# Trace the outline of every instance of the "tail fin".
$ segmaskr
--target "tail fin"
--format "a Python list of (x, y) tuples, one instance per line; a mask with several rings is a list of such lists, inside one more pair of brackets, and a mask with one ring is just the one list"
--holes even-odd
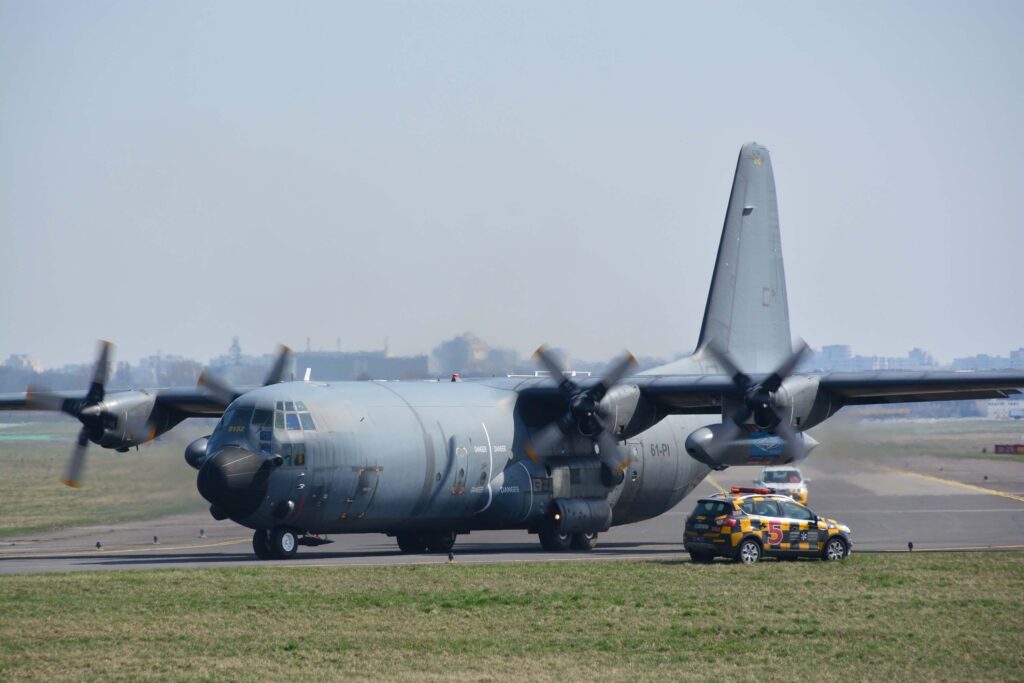
[(699, 340), (698, 349), (713, 340), (747, 372), (771, 372), (792, 353), (792, 345), (775, 186), (768, 148), (749, 142), (740, 151)]

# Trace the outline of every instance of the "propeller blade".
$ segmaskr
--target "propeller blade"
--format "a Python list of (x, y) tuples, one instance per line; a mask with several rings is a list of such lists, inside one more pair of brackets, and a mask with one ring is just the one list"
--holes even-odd
[(725, 350), (718, 347), (717, 342), (711, 341), (704, 347), (709, 354), (726, 372), (730, 376), (740, 389), (745, 390), (751, 385), (751, 380), (737, 365)]
[(805, 446), (802, 438), (790, 424), (788, 420), (782, 419), (775, 428), (775, 432), (783, 439), (785, 452), (795, 461), (802, 459)]
[(285, 370), (291, 359), (292, 351), (287, 345), (280, 345), (278, 354), (273, 365), (264, 381), (264, 387), (281, 382), (284, 378)]
[(597, 440), (598, 454), (601, 461), (609, 470), (614, 475), (618, 475), (624, 472), (629, 465), (631, 460), (629, 456), (621, 446), (618, 440), (607, 430), (602, 430), (598, 435)]
[(794, 370), (804, 355), (810, 348), (804, 340), (798, 339), (797, 348), (791, 356), (771, 375), (761, 385), (771, 392), (777, 391), (783, 382)]
[(537, 432), (531, 440), (526, 444), (525, 449), (528, 456), (536, 462), (540, 462), (541, 458), (548, 453), (566, 437), (560, 427), (557, 421), (550, 423)]
[(35, 409), (52, 411), (65, 412), (74, 416), (74, 413), (64, 410), (65, 397), (59, 395), (48, 388), (37, 385), (29, 385), (26, 391), (26, 404)]
[(65, 485), (74, 488), (80, 488), (84, 469), (86, 455), (89, 442), (87, 428), (83, 428), (79, 433), (77, 441), (71, 455), (65, 475), (62, 481)]
[(219, 401), (226, 407), (237, 397), (238, 393), (223, 380), (207, 371), (204, 370), (200, 375), (197, 381), (197, 386), (206, 389), (213, 397)]
[(599, 402), (610, 389), (620, 383), (623, 378), (633, 369), (637, 366), (637, 362), (635, 358), (628, 350), (624, 350), (623, 354), (611, 364), (602, 378), (600, 383), (591, 390), (591, 394), (595, 402)]
[(94, 369), (93, 378), (85, 400), (86, 405), (98, 403), (103, 400), (105, 393), (105, 385), (109, 376), (110, 364), (110, 359), (113, 347), (111, 342), (104, 340), (100, 340), (98, 350), (97, 360)]
[(548, 349), (546, 345), (542, 345), (534, 352), (533, 356), (544, 368), (555, 381), (562, 387), (569, 390), (575, 386), (569, 378), (565, 376), (564, 367), (560, 360)]

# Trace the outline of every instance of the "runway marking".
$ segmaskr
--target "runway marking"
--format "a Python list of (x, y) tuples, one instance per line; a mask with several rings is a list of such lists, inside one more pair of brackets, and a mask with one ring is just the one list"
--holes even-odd
[(714, 476), (709, 474), (705, 479), (716, 488), (719, 492), (723, 494), (728, 494), (727, 490), (720, 485), (714, 477)]
[(1019, 502), (1024, 502), (1024, 496), (1017, 495), (1012, 493), (965, 483), (959, 481), (911, 471), (902, 470), (884, 465), (878, 465), (882, 470), (898, 474), (917, 477), (936, 482), (960, 487), (984, 494), (998, 496), (1018, 501)]
[(36, 559), (40, 558), (85, 555), (95, 556), (107, 554), (138, 553), (152, 552), (157, 550), (164, 551), (172, 551), (211, 548), (237, 544), (249, 540), (248, 537), (212, 543), (180, 546), (162, 546), (158, 544), (133, 548), (75, 550), (63, 552), (34, 553), (30, 552), (22, 553), (4, 551), (0, 552), (0, 559)]
[(917, 513), (930, 514), (953, 513), (995, 513), (1020, 512), (1024, 510), (1020, 508), (992, 508), (988, 509), (923, 509), (901, 510), (843, 510), (827, 511), (831, 515), (846, 515), (851, 514), (855, 515), (868, 514), (912, 514)]
[(906, 553), (904, 554), (923, 552), (921, 553), (934, 552), (962, 552), (1008, 550), (1024, 550), (1024, 545), (993, 545), (989, 546), (970, 546), (954, 547), (932, 548), (916, 548), (912, 551), (905, 549), (892, 549), (862, 550), (858, 552), (865, 553)]

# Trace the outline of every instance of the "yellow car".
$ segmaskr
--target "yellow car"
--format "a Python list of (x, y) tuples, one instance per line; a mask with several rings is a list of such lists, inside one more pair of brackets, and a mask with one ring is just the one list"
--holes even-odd
[(684, 545), (692, 560), (699, 563), (711, 562), (715, 556), (723, 556), (736, 562), (755, 563), (765, 556), (787, 559), (811, 557), (834, 561), (848, 557), (852, 548), (851, 529), (835, 520), (821, 517), (786, 495), (776, 493), (769, 489), (733, 487), (729, 494), (719, 494), (698, 500), (697, 505), (685, 522)]

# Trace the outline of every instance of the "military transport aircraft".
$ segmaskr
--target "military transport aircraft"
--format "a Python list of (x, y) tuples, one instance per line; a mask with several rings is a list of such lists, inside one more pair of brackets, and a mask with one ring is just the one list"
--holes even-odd
[(0, 398), (0, 410), (55, 409), (76, 417), (83, 425), (64, 482), (79, 485), (88, 442), (122, 451), (151, 439), (190, 417), (222, 417), (212, 433), (188, 445), (184, 459), (198, 470), (197, 485), (216, 519), (228, 518), (254, 530), (253, 547), (259, 558), (288, 558), (301, 546), (324, 543), (326, 534), (383, 533), (394, 537), (403, 552), (448, 551), (458, 535), (481, 529), (522, 529), (538, 534), (544, 549), (593, 549), (600, 531), (663, 514), (688, 494), (709, 472), (729, 466), (785, 464), (803, 459), (815, 443), (802, 433), (848, 405), (1005, 397), (1024, 387), (1024, 374), (978, 372), (794, 373), (805, 346), (792, 347), (774, 181), (768, 149), (752, 142), (741, 148), (696, 353), (691, 356), (632, 376), (633, 359), (627, 352), (600, 378), (572, 378), (551, 351), (541, 346), (536, 357), (548, 375), (448, 382), (356, 382), (282, 381), (290, 358), (285, 348), (261, 388), (241, 390), (205, 373), (196, 389), (105, 392), (110, 346), (102, 343), (93, 381), (86, 393), (35, 391)]

